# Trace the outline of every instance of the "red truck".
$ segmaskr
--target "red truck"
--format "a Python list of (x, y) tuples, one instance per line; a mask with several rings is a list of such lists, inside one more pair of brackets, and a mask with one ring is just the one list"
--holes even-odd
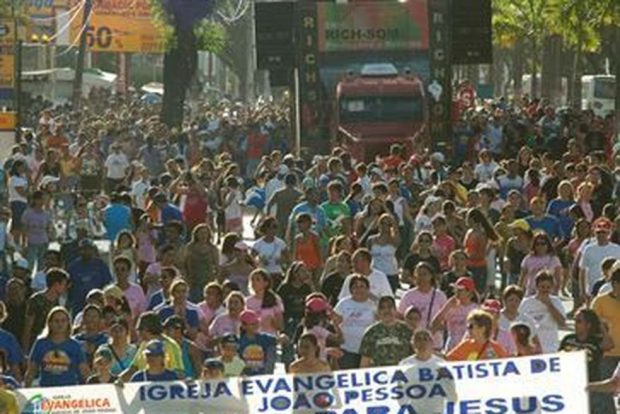
[(392, 143), (403, 143), (409, 153), (411, 149), (412, 137), (423, 127), (425, 120), (424, 85), (418, 77), (409, 73), (400, 74), (394, 65), (387, 63), (365, 64), (358, 75), (350, 74), (338, 83), (336, 89), (336, 121), (334, 125), (336, 142), (349, 150), (354, 158), (359, 161), (373, 161), (377, 155), (386, 156)]

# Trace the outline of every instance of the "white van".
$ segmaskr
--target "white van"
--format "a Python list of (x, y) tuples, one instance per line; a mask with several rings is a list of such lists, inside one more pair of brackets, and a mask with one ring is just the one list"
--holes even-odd
[(615, 76), (611, 75), (586, 75), (581, 77), (582, 87), (582, 109), (591, 109), (598, 116), (604, 117), (610, 112), (614, 111), (615, 103)]

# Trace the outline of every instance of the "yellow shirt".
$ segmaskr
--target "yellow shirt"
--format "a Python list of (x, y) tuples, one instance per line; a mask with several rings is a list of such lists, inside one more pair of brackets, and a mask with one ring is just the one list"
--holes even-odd
[(609, 333), (614, 343), (614, 348), (606, 352), (604, 356), (611, 356), (620, 357), (620, 300), (613, 298), (610, 292), (596, 297), (593, 302), (592, 308), (602, 321), (604, 323), (608, 326)]
[(14, 393), (10, 391), (2, 389), (0, 392), (0, 413), (7, 414), (17, 414), (20, 412), (18, 404), (17, 399)]
[[(179, 345), (171, 338), (163, 334), (160, 339), (164, 343), (165, 363), (165, 368), (184, 373), (184, 367), (181, 349)], [(146, 359), (144, 352), (148, 341), (143, 341), (140, 345), (134, 358), (131, 365), (139, 370), (143, 370), (146, 369)]]

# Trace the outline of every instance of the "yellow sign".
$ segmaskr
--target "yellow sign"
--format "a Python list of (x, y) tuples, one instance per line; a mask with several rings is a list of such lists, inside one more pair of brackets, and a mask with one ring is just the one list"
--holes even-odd
[[(159, 28), (157, 28), (152, 19), (150, 5), (148, 0), (100, 0), (93, 2), (93, 11), (86, 33), (87, 45), (90, 51), (99, 52), (153, 53), (162, 53), (164, 49), (164, 38)], [(82, 20), (81, 16), (75, 19), (71, 28), (71, 38), (76, 39), (82, 27)]]
[(0, 112), (0, 130), (11, 130), (15, 129), (16, 123), (16, 113), (14, 112)]
[(9, 89), (14, 87), (15, 69), (15, 27), (13, 22), (9, 20), (0, 20), (0, 89)]

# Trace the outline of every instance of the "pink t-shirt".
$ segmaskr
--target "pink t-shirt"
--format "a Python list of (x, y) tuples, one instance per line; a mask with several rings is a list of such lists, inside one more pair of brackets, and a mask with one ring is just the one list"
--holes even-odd
[(557, 267), (561, 267), (561, 263), (558, 257), (549, 255), (539, 256), (528, 254), (523, 260), (521, 264), (522, 270), (526, 271), (525, 281), (526, 295), (530, 296), (535, 294), (535, 277), (540, 271), (545, 270), (553, 274)]
[[(413, 288), (405, 293), (402, 298), (399, 305), (398, 310), (400, 314), (404, 315), (407, 309), (411, 306), (413, 306), (419, 310), (421, 314), (421, 328), (428, 328), (431, 322), (447, 301), (446, 295), (441, 290), (434, 288), (425, 293), (417, 289), (419, 288)], [(436, 349), (441, 348), (443, 341), (442, 334), (439, 332), (434, 335), (434, 345)], [(432, 302), (432, 309), (428, 310), (431, 306), (431, 300)], [(433, 300), (433, 292), (435, 292), (435, 296)]]
[(216, 309), (212, 309), (207, 305), (206, 301), (202, 301), (196, 305), (198, 310), (200, 323), (200, 329), (203, 333), (208, 334), (209, 326), (216, 316), (220, 315), (225, 313), (226, 309), (222, 306)]
[(449, 257), (456, 247), (454, 239), (448, 234), (443, 235), (435, 237), (433, 243), (432, 248), (435, 255), (439, 261), (442, 272), (449, 269)]
[(128, 302), (130, 308), (134, 317), (137, 318), (142, 312), (146, 311), (148, 305), (146, 297), (141, 287), (134, 283), (130, 283), (129, 286), (123, 293)]
[[(161, 275), (162, 267), (160, 262), (151, 263), (146, 269), (144, 273), (155, 275)], [(149, 298), (158, 290), (162, 288), (160, 282), (152, 282), (146, 286), (147, 290), (147, 295)]]
[(470, 312), (478, 308), (478, 304), (472, 303), (465, 306), (460, 305), (451, 309), (446, 316), (446, 325), (448, 333), (448, 340), (445, 347), (445, 352), (448, 352), (461, 342), (467, 330), (467, 317)]
[(274, 335), (278, 334), (271, 323), (272, 319), (284, 314), (284, 308), (281, 299), (277, 296), (276, 305), (269, 308), (262, 308), (262, 300), (254, 295), (252, 295), (246, 298), (246, 309), (253, 310), (259, 314), (261, 321), (261, 327), (260, 332)]
[(138, 259), (140, 262), (153, 263), (156, 261), (156, 252), (155, 247), (152, 242), (150, 237), (156, 238), (158, 234), (154, 231), (150, 231), (150, 236), (148, 232), (137, 232), (136, 236), (138, 248), (137, 247)]
[(223, 336), (227, 334), (231, 334), (240, 335), (240, 326), (241, 324), (239, 319), (233, 319), (226, 313), (216, 316), (209, 328), (209, 333), (212, 338), (218, 338)]
[(516, 355), (516, 346), (513, 338), (510, 332), (502, 329), (499, 329), (496, 336), (496, 341), (511, 355)]

